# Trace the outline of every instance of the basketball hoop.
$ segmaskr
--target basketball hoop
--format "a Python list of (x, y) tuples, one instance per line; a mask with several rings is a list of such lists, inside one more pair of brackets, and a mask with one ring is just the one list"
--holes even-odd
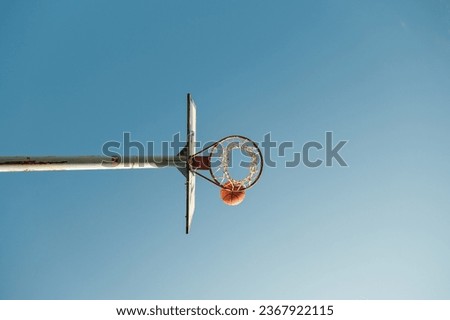
[[(224, 189), (232, 191), (244, 191), (250, 188), (257, 182), (261, 175), (263, 167), (263, 159), (261, 151), (255, 142), (245, 137), (237, 135), (233, 135), (224, 138), (216, 142), (192, 156), (188, 160), (189, 170)], [(238, 164), (233, 163), (233, 153), (239, 152), (240, 160)], [(231, 172), (233, 168), (240, 169), (241, 173), (239, 177), (233, 175)], [(199, 172), (199, 170), (209, 170), (211, 178), (209, 178)], [(201, 156), (202, 153), (208, 153), (208, 156)]]
[[(196, 147), (197, 141), (196, 136), (197, 108), (191, 94), (187, 94), (186, 145), (178, 154), (157, 156), (151, 155), (145, 156), (113, 156), (106, 154), (95, 156), (24, 156), (0, 157), (0, 172), (90, 170), (143, 169), (152, 169), (170, 167), (176, 168), (185, 176), (186, 200), (186, 233), (190, 232), (192, 222), (195, 209), (196, 176), (198, 175), (214, 184), (220, 188), (220, 195), (224, 203), (233, 206), (242, 202), (245, 197), (246, 190), (252, 187), (260, 178), (263, 167), (263, 159), (262, 154), (256, 143), (245, 137), (237, 135), (228, 136), (218, 141), (198, 152)], [(210, 171), (210, 178), (200, 172)]]

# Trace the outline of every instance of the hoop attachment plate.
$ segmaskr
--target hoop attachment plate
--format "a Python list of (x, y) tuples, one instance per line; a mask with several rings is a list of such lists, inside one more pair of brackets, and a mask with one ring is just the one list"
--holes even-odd
[(211, 166), (210, 157), (208, 156), (204, 156), (196, 155), (190, 158), (190, 167), (195, 170), (209, 170)]

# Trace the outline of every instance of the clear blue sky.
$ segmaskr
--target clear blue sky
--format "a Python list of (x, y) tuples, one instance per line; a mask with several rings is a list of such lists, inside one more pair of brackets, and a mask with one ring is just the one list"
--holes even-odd
[(184, 178), (175, 170), (33, 173), (0, 174), (0, 299), (450, 299), (450, 145), (450, 2), (443, 1), (78, 1), (0, 2), (0, 155), (61, 155), (100, 154), (103, 142), (121, 139), (123, 132), (130, 132), (135, 140), (157, 142), (170, 139), (174, 133), (185, 132), (185, 93), (192, 92), (198, 107), (198, 139), (206, 142), (231, 134), (242, 134), (260, 142), (268, 131), (276, 141), (292, 141), (297, 152), (309, 140), (324, 142), (326, 131), (333, 131), (335, 140), (350, 140), (341, 152), (350, 167), (284, 168), (283, 158), (275, 156), (278, 168), (266, 168), (260, 183), (248, 192), (246, 201), (235, 209), (221, 203), (216, 187), (200, 180), (197, 186), (197, 208), (191, 235), (184, 235)]

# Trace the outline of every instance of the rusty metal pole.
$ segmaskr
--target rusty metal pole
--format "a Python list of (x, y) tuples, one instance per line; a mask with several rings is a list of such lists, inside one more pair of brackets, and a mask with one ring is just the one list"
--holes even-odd
[(17, 172), (40, 171), (53, 171), (76, 170), (101, 170), (124, 169), (148, 169), (168, 167), (186, 168), (186, 156), (179, 156), (148, 156), (144, 157), (140, 156), (118, 157), (96, 156), (43, 156), (39, 157), (25, 156), (16, 156), (0, 157), (0, 172)]

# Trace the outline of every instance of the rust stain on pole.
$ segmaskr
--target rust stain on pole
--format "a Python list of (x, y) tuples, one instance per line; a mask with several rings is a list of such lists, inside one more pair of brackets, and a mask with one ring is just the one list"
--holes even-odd
[(119, 164), (121, 160), (120, 157), (112, 157), (111, 160), (113, 163)]

